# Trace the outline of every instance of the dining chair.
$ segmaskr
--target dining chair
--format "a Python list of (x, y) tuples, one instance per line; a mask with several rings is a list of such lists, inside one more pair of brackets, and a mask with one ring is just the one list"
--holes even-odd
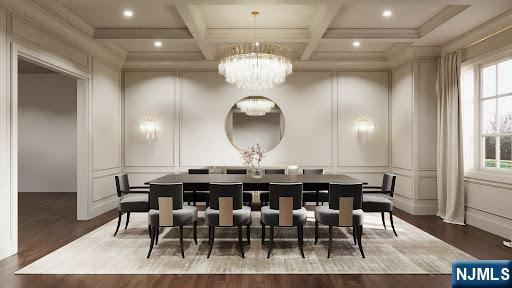
[(150, 184), (149, 204), (150, 208), (148, 215), (148, 223), (151, 233), (151, 239), (149, 251), (146, 258), (149, 258), (153, 249), (153, 246), (158, 243), (160, 228), (165, 227), (179, 227), (179, 235), (180, 247), (182, 258), (184, 258), (183, 227), (187, 225), (193, 224), (193, 236), (195, 244), (197, 244), (197, 220), (198, 216), (197, 207), (193, 206), (183, 206), (183, 183), (168, 183), (166, 184)]
[(375, 195), (367, 195), (370, 194), (382, 194), (387, 195), (391, 198), (393, 197), (396, 179), (396, 175), (388, 173), (384, 173), (383, 177), (382, 186), (363, 186), (363, 202), (362, 207), (363, 211), (368, 213), (375, 212), (380, 212), (383, 225), (386, 230), (385, 216), (384, 218), (386, 212), (389, 213), (390, 220), (393, 232), (398, 237), (397, 233), (394, 226), (393, 217), (393, 204), (392, 200), (386, 197), (379, 196)]
[[(251, 207), (252, 205), (252, 197), (253, 193), (250, 191), (243, 191), (243, 201), (244, 205)], [(246, 175), (247, 173), (247, 169), (232, 169), (228, 168), (226, 171), (226, 174), (231, 174)]]
[(209, 258), (213, 249), (215, 234), (215, 227), (237, 227), (241, 257), (245, 259), (242, 237), (242, 227), (246, 226), (247, 243), (250, 244), (251, 207), (243, 206), (243, 183), (210, 183), (210, 207), (207, 208), (205, 212), (205, 217), (206, 223), (209, 227), (209, 246), (207, 258)]
[[(269, 191), (260, 191), (259, 196), (260, 198), (260, 202), (262, 206), (264, 205), (268, 205), (269, 201)], [(285, 169), (265, 169), (264, 172), (264, 174), (268, 175), (273, 174), (285, 174)]]
[[(207, 207), (209, 204), (209, 191), (203, 190), (197, 190), (197, 187), (193, 187), (191, 191), (189, 191), (186, 187), (188, 185), (185, 185), (185, 188), (188, 191), (184, 191), (184, 202), (188, 202), (189, 206), (191, 201), (195, 207), (196, 206), (198, 201), (199, 202), (205, 202)], [(205, 168), (202, 168), (198, 169), (188, 169), (188, 174), (209, 174), (209, 169)], [(203, 188), (208, 189), (206, 186)]]
[(270, 242), (269, 242), (267, 258), (269, 258), (273, 249), (274, 227), (297, 227), (299, 248), (302, 258), (305, 258), (303, 248), (303, 227), (306, 223), (307, 219), (307, 211), (302, 205), (302, 197), (303, 183), (269, 183), (269, 205), (261, 208), (262, 243), (264, 245), (265, 237), (265, 226), (270, 226)]
[(115, 180), (117, 195), (119, 199), (118, 210), (118, 219), (117, 226), (115, 231), (114, 236), (116, 236), (120, 227), (121, 222), (123, 214), (126, 213), (127, 217), (126, 219), (125, 230), (127, 229), (129, 223), (130, 217), (130, 213), (135, 212), (147, 213), (149, 210), (149, 200), (148, 198), (149, 186), (130, 186), (129, 181), (128, 174), (120, 174), (122, 175), (115, 176)]
[(318, 234), (319, 224), (327, 225), (329, 228), (329, 236), (328, 253), (327, 258), (330, 258), (332, 247), (333, 227), (352, 227), (354, 242), (354, 244), (358, 244), (360, 252), (363, 258), (365, 258), (362, 243), (362, 232), (364, 220), (364, 213), (362, 209), (362, 184), (358, 183), (353, 184), (347, 183), (331, 183), (329, 186), (329, 204), (315, 207), (315, 246), (318, 241)]
[[(303, 205), (307, 202), (316, 202), (316, 206), (319, 206), (320, 201), (321, 202), (321, 206), (322, 204), (323, 206), (324, 202), (328, 201), (328, 191), (324, 190), (317, 190), (313, 191), (303, 191)], [(303, 169), (303, 175), (319, 175), (323, 174), (324, 170), (322, 169)]]

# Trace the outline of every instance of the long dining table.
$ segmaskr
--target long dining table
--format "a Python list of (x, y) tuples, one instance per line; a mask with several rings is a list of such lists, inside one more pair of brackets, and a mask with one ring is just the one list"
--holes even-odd
[(184, 190), (189, 191), (208, 191), (210, 183), (243, 183), (243, 189), (246, 191), (268, 191), (270, 183), (303, 183), (303, 190), (310, 191), (329, 190), (329, 183), (356, 183), (367, 184), (367, 183), (349, 176), (341, 174), (309, 174), (305, 175), (301, 174), (280, 174), (264, 175), (260, 178), (254, 178), (249, 174), (170, 174), (151, 180), (145, 183), (146, 185), (155, 184), (183, 183)]

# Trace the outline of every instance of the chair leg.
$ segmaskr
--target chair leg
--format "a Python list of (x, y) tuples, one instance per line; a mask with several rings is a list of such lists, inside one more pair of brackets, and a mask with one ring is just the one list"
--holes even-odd
[(154, 246), (154, 233), (153, 229), (155, 229), (151, 226), (149, 226), (150, 230), (150, 236), (151, 238), (150, 243), (150, 247), (147, 255), (147, 259), (149, 259)]
[(248, 225), (247, 223), (246, 230), (247, 228), (246, 232), (247, 242), (250, 246), (250, 231), (251, 223), (249, 223)]
[(319, 191), (316, 191), (316, 197), (315, 195), (316, 201), (316, 206), (319, 206)]
[(121, 223), (122, 213), (123, 212), (119, 211), (118, 220), (117, 227), (114, 234), (114, 238), (117, 234)]
[(390, 213), (390, 220), (393, 231), (396, 237), (398, 237), (397, 233), (395, 229), (393, 221), (393, 217), (392, 212), (388, 212)]
[(242, 238), (242, 226), (238, 226), (237, 229), (238, 227), (238, 233), (239, 243), (241, 255), (242, 258), (245, 258), (244, 251), (243, 243)]
[(150, 238), (151, 236), (151, 227), (152, 226), (148, 225), (148, 231)]
[(158, 245), (159, 236), (160, 232), (160, 227), (158, 226), (155, 227), (155, 233), (154, 231), (155, 237), (155, 245)]
[(359, 225), (361, 226), (357, 227), (357, 236), (359, 249), (361, 254), (363, 258), (365, 258), (364, 251), (363, 253), (362, 240), (362, 233), (363, 225)]
[(332, 250), (332, 238), (333, 230), (333, 226), (330, 225), (329, 228), (329, 233), (328, 231), (329, 237), (328, 250), (328, 254), (327, 258), (331, 258), (330, 257)]
[(298, 227), (298, 237), (299, 247), (301, 254), (302, 258), (306, 258), (305, 257), (303, 249), (303, 226), (301, 225), (299, 226)]
[(356, 234), (356, 226), (352, 226), (352, 231), (354, 243), (354, 245), (357, 245), (356, 236), (357, 232)]
[(193, 206), (197, 206), (196, 195), (196, 191), (192, 191), (193, 199)]
[(319, 222), (317, 221), (315, 221), (315, 239), (314, 244), (316, 245), (318, 241), (318, 236)]
[(193, 236), (195, 244), (197, 245), (197, 220), (193, 222)]
[(263, 246), (265, 239), (265, 225), (262, 221), (261, 224), (261, 231), (262, 229), (261, 233), (262, 237), (261, 239), (261, 243)]
[(130, 212), (127, 212), (127, 217), (126, 221), (125, 230), (127, 229), (129, 223), (130, 217)]
[(270, 225), (270, 240), (268, 249), (268, 253), (267, 258), (271, 258), (270, 257), (272, 251), (273, 245), (274, 227), (274, 226)]
[(385, 230), (386, 228), (387, 230), (384, 216), (384, 212), (381, 212), (381, 213), (382, 222)]
[(182, 258), (185, 258), (184, 254), (184, 250), (183, 235), (183, 226), (179, 226), (180, 246), (180, 247)]
[(209, 247), (207, 258), (209, 258), (211, 254), (213, 246), (214, 241), (215, 227), (216, 226), (210, 226), (210, 230), (211, 230), (210, 234)]

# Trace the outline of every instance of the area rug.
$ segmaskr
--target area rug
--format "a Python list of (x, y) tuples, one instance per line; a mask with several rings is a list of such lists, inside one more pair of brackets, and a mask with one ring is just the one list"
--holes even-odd
[(163, 230), (158, 245), (154, 248), (150, 259), (146, 259), (150, 241), (147, 230), (147, 215), (132, 213), (129, 228), (112, 237), (118, 219), (108, 223), (21, 269), (15, 274), (447, 274), (451, 273), (451, 262), (457, 260), (467, 260), (475, 258), (394, 216), (396, 230), (399, 237), (395, 236), (389, 226), (387, 230), (383, 228), (379, 212), (375, 214), (369, 213), (365, 214), (365, 228), (362, 242), (366, 258), (362, 258), (357, 246), (353, 244), (352, 230), (347, 228), (335, 228), (331, 258), (327, 259), (327, 226), (320, 226), (320, 242), (314, 246), (314, 211), (308, 211), (308, 222), (304, 230), (304, 245), (305, 259), (301, 258), (297, 243), (297, 228), (275, 228), (274, 246), (271, 258), (267, 259), (267, 244), (261, 245), (261, 229), (259, 223), (260, 212), (252, 211), (251, 243), (245, 245), (245, 260), (239, 256), (236, 228), (217, 228), (214, 247), (211, 257), (207, 259), (208, 246), (207, 242), (208, 228), (204, 224), (204, 216), (201, 211), (198, 227), (198, 245), (194, 244), (192, 237), (192, 227), (185, 227), (185, 259), (181, 258), (177, 228), (170, 228)]

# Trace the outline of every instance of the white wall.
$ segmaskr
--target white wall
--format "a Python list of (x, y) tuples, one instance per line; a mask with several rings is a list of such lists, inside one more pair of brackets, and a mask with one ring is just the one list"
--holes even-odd
[(77, 170), (76, 115), (76, 98), (77, 89), (76, 80), (57, 73), (38, 73), (34, 74), (18, 74), (18, 119), (19, 123), (18, 146), (18, 192), (76, 192), (77, 186)]
[[(389, 74), (385, 72), (294, 72), (285, 83), (275, 88), (258, 93), (275, 101), (283, 112), (285, 120), (285, 129), (282, 141), (264, 157), (262, 165), (298, 165), (304, 167), (325, 167), (329, 171), (346, 173), (378, 185), (382, 178), (382, 172), (389, 170)], [(239, 153), (231, 144), (225, 132), (226, 116), (235, 102), (255, 92), (241, 90), (227, 83), (215, 72), (147, 72), (128, 71), (124, 73), (125, 97), (125, 165), (133, 183), (141, 183), (163, 174), (197, 166), (243, 165)], [(157, 116), (159, 128), (157, 139), (153, 144), (143, 141), (138, 128), (140, 118), (146, 115)], [(375, 123), (375, 135), (366, 143), (361, 143), (354, 128), (355, 121), (363, 114), (368, 114)]]

